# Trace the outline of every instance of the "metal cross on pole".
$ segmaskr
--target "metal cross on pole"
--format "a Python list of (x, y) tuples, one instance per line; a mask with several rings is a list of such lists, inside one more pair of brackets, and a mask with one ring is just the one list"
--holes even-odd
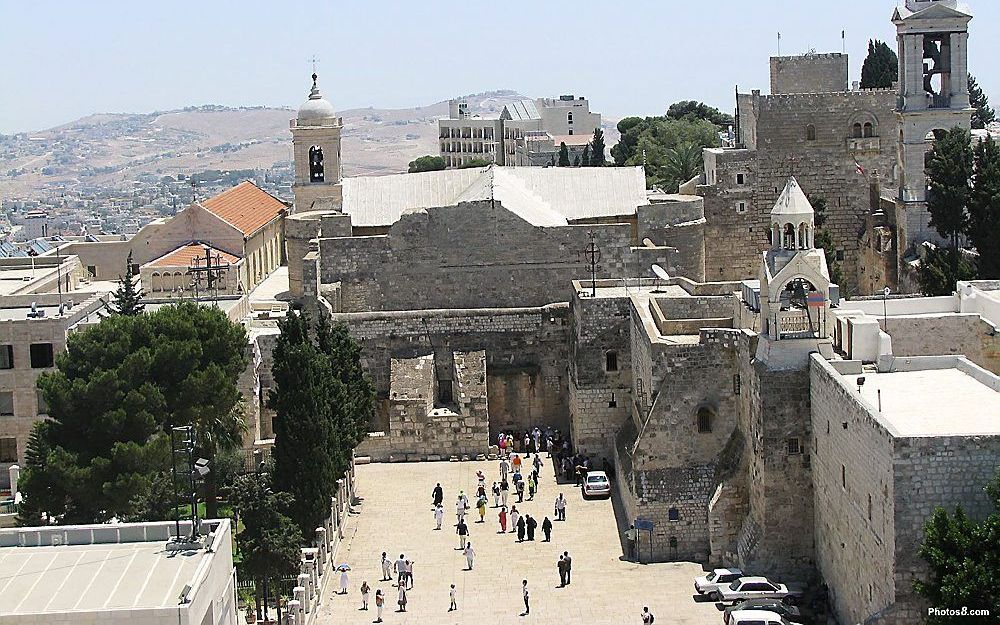
[(198, 302), (201, 288), (204, 285), (208, 291), (212, 291), (217, 304), (219, 286), (231, 266), (228, 261), (223, 261), (221, 254), (217, 252), (213, 253), (212, 248), (207, 245), (204, 248), (204, 256), (196, 256), (192, 259), (193, 264), (188, 267), (187, 274), (192, 276), (192, 285), (195, 290), (195, 298)]
[(588, 236), (590, 240), (588, 245), (584, 252), (584, 256), (588, 264), (591, 276), (592, 297), (596, 297), (596, 278), (597, 272), (600, 268), (599, 263), (601, 259), (601, 252), (596, 243), (596, 231), (589, 231)]

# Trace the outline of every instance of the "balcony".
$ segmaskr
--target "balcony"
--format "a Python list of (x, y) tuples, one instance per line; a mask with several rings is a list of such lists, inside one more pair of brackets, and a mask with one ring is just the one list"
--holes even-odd
[(880, 137), (864, 137), (862, 138), (847, 138), (846, 143), (847, 151), (851, 153), (880, 152)]

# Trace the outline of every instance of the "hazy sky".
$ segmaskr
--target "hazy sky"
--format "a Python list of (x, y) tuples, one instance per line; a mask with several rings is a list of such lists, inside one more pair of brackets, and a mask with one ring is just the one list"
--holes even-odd
[[(768, 89), (768, 57), (776, 52), (776, 32), (782, 32), (782, 54), (841, 50), (841, 30), (846, 28), (853, 80), (857, 80), (869, 36), (895, 42), (891, 0), (575, 0), (449, 0), (353, 0), (302, 2), (295, 0), (48, 1), (0, 0), (0, 132), (42, 129), (97, 112), (148, 112), (198, 104), (298, 106), (308, 93), (310, 68), (307, 58), (317, 55), (322, 92), (339, 109), (370, 106), (403, 108), (433, 103), (456, 95), (505, 88), (536, 97), (571, 93), (588, 96), (594, 109), (614, 118), (632, 114), (661, 114), (672, 101), (698, 98), (730, 111), (735, 87)], [(969, 67), (1000, 104), (1000, 44), (995, 34), (1000, 23), (1000, 1), (969, 0), (973, 14)]]

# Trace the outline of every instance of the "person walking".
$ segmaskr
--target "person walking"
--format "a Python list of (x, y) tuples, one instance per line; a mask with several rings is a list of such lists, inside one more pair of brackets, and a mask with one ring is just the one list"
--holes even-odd
[(559, 575), (560, 581), (559, 588), (565, 587), (566, 583), (566, 564), (564, 556), (560, 555), (557, 563), (557, 567)]
[(460, 495), (456, 503), (456, 509), (457, 523), (462, 523), (464, 519), (468, 506), (466, 501), (463, 496)]
[(464, 520), (461, 520), (457, 526), (456, 531), (459, 537), (459, 544), (460, 542), (459, 550), (464, 550), (469, 533), (468, 527)]
[(525, 610), (523, 615), (529, 615), (530, 611), (528, 583), (526, 579), (522, 581), (522, 591), (523, 601), (525, 606)]
[(404, 554), (401, 553), (399, 557), (394, 564), (394, 571), (397, 577), (397, 586), (401, 586), (405, 581), (405, 572), (406, 562)]
[(506, 479), (502, 479), (500, 484), (501, 500), (501, 505), (506, 507), (508, 502), (509, 488), (509, 484)]
[(362, 606), (361, 610), (366, 611), (368, 610), (370, 587), (365, 579), (361, 585), (360, 590), (362, 598)]
[(377, 617), (374, 623), (379, 623), (383, 622), (382, 614), (384, 607), (384, 596), (381, 589), (377, 589), (375, 596), (375, 602), (377, 614)]
[(635, 559), (638, 531), (632, 523), (626, 531), (625, 535), (627, 546), (627, 559), (631, 561)]
[(488, 501), (485, 495), (480, 496), (477, 502), (477, 508), (480, 515), (480, 519), (478, 523), (485, 523), (485, 517), (486, 509)]
[(507, 521), (507, 513), (505, 505), (504, 507), (501, 507), (498, 517), (501, 529), (499, 533), (506, 533)]
[(543, 464), (543, 461), (540, 454), (536, 453), (533, 459), (532, 464), (537, 476), (537, 474), (540, 470)]
[(551, 542), (551, 538), (552, 524), (551, 520), (546, 516), (543, 521), (541, 527), (543, 533), (545, 537), (543, 542)]
[(522, 504), (524, 496), (525, 486), (524, 484), (525, 480), (521, 479), (516, 482), (516, 490), (518, 499), (517, 502)]
[(381, 560), (382, 576), (381, 581), (391, 581), (391, 571), (392, 565), (391, 561), (387, 558), (387, 552), (382, 552)]
[(557, 521), (566, 521), (566, 510), (567, 502), (563, 494), (561, 492), (555, 501), (554, 507)]
[(526, 523), (527, 541), (534, 541), (535, 531), (537, 526), (537, 522), (534, 518), (529, 515), (526, 515)]
[(642, 615), (642, 619), (643, 625), (652, 625), (655, 621), (654, 615), (650, 612), (648, 607), (643, 607)]
[(493, 504), (493, 508), (500, 508), (500, 498), (501, 492), (498, 484), (495, 480), (492, 486)]
[(516, 532), (516, 528), (519, 520), (520, 520), (520, 513), (517, 511), (516, 506), (512, 506), (509, 517), (511, 528), (511, 533)]
[(527, 481), (528, 483), (528, 487), (529, 501), (534, 499), (535, 494), (537, 486), (536, 475), (533, 471), (529, 476)]
[(507, 439), (505, 435), (501, 432), (499, 439), (498, 444), (500, 455), (502, 460), (506, 457), (508, 448), (507, 445)]
[(434, 510), (434, 517), (436, 524), (435, 530), (441, 530), (444, 516), (444, 512), (442, 504), (437, 504)]
[(464, 554), (466, 558), (468, 568), (466, 569), (472, 571), (474, 561), (475, 553), (476, 552), (472, 549), (471, 541), (466, 544), (464, 551)]
[(514, 439), (512, 434), (508, 433), (506, 437), (506, 445), (508, 457), (512, 454), (514, 446)]
[(449, 612), (457, 610), (456, 593), (456, 589), (455, 584), (451, 584), (449, 592), (450, 603)]
[(341, 570), (340, 580), (340, 584), (341, 590), (339, 594), (346, 595), (348, 591), (349, 582), (347, 570), (346, 568)]
[(520, 456), (516, 453), (512, 455), (512, 461), (511, 461), (513, 472), (518, 474), (521, 472), (522, 460)]
[(517, 530), (518, 542), (523, 542), (525, 537), (526, 526), (526, 522), (523, 517), (519, 517), (517, 523)]
[(405, 562), (404, 572), (405, 570), (404, 582), (404, 586), (408, 586), (409, 590), (413, 588), (413, 568), (414, 562), (408, 559)]
[(435, 507), (442, 504), (444, 497), (443, 490), (440, 484), (438, 482), (432, 492), (433, 504)]
[(572, 559), (567, 550), (563, 555), (566, 565), (566, 585), (570, 585), (571, 583)]
[(397, 602), (399, 606), (399, 612), (406, 612), (407, 596), (405, 586), (401, 585), (398, 588), (398, 598)]

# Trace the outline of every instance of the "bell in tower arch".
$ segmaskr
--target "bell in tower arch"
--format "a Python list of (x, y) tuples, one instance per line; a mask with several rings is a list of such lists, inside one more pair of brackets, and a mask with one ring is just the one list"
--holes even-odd
[(324, 182), (325, 178), (324, 171), (324, 160), (322, 147), (313, 145), (310, 149), (309, 154), (310, 182)]

